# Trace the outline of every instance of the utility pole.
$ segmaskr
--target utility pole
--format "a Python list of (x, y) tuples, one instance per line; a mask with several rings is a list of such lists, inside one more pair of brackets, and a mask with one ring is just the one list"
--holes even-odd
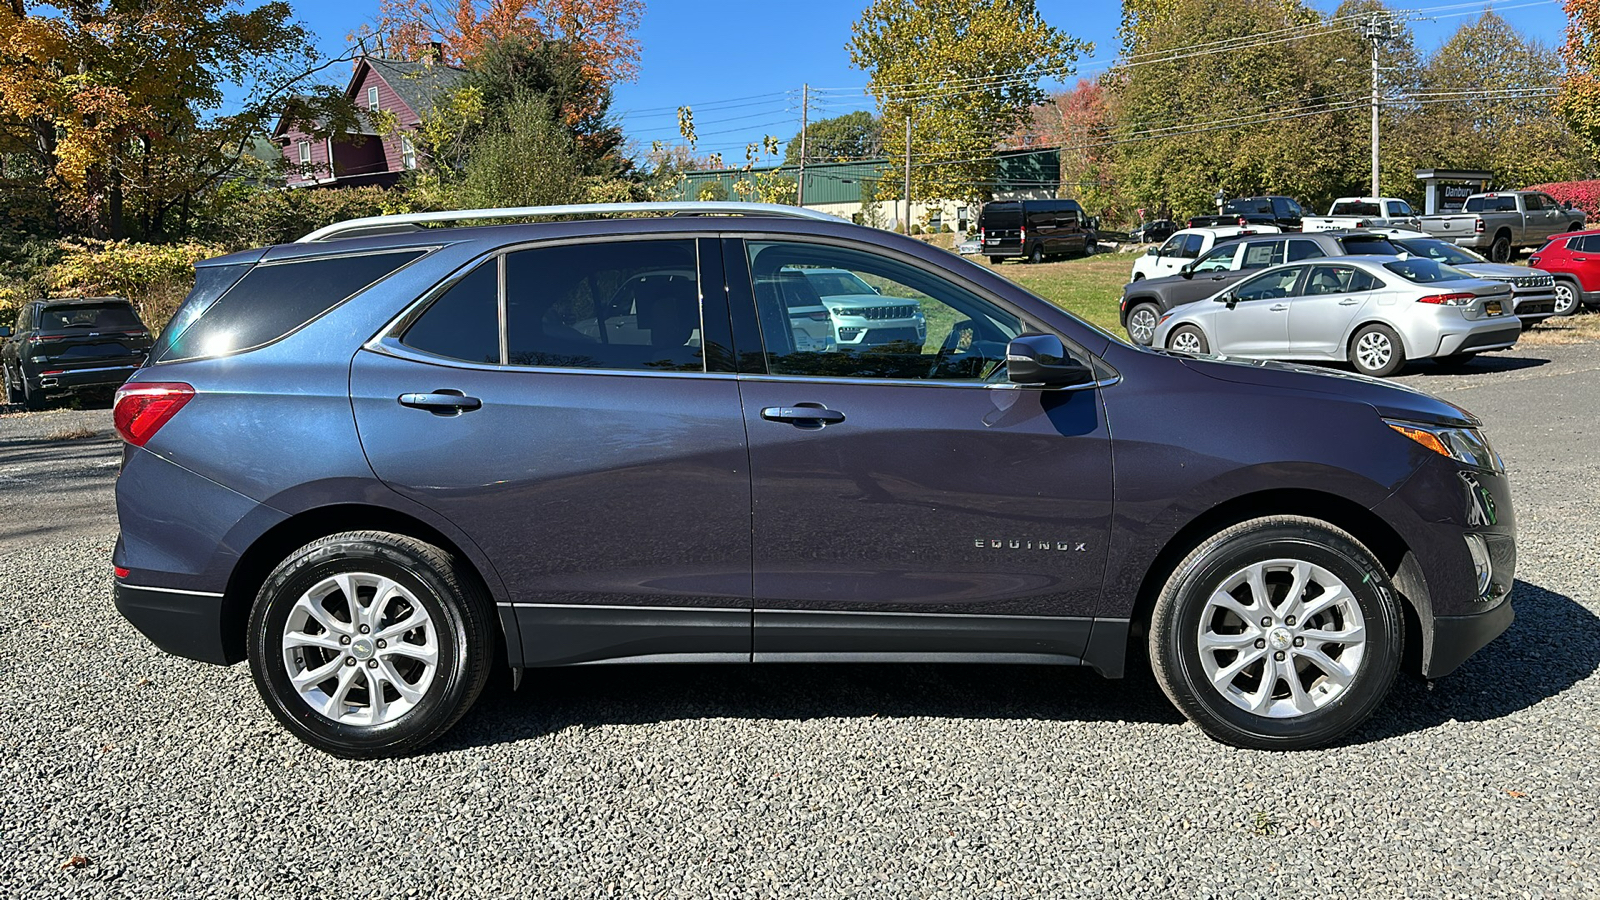
[(906, 212), (904, 222), (904, 232), (909, 236), (910, 232), (911, 212), (911, 148), (912, 126), (910, 110), (908, 106), (905, 124), (905, 175), (904, 179), (905, 205)]
[(797, 191), (797, 205), (803, 207), (805, 203), (805, 172), (807, 149), (807, 132), (809, 97), (809, 83), (803, 84), (800, 141), (800, 155)]
[(1361, 26), (1363, 33), (1371, 46), (1371, 196), (1375, 199), (1380, 197), (1379, 148), (1380, 144), (1379, 127), (1379, 110), (1380, 104), (1379, 81), (1380, 76), (1379, 55), (1380, 45), (1394, 39), (1396, 30), (1394, 20), (1386, 13), (1376, 13)]

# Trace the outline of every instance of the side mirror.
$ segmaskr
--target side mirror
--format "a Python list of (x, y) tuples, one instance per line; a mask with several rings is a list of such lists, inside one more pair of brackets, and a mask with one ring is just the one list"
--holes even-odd
[(1053, 387), (1061, 387), (1088, 384), (1094, 380), (1093, 368), (1069, 356), (1060, 338), (1045, 334), (1024, 334), (1011, 341), (1007, 348), (1007, 375), (1012, 383)]
[(1217, 299), (1225, 304), (1227, 309), (1231, 310), (1235, 308), (1239, 302), (1236, 294), (1231, 290), (1223, 293)]
[(1146, 251), (1145, 255), (1150, 256), (1160, 256), (1160, 247), (1152, 247)]
[(0, 339), (8, 338), (12, 336), (12, 330), (10, 326), (0, 325)]
[(1180, 268), (1179, 273), (1183, 277), (1187, 279), (1192, 278), (1194, 273), (1195, 263), (1188, 263)]

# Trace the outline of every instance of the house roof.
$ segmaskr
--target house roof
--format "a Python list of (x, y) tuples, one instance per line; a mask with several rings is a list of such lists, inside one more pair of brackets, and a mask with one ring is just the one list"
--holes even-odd
[(361, 75), (362, 65), (370, 67), (382, 78), (408, 108), (419, 117), (432, 111), (438, 98), (461, 84), (467, 73), (463, 70), (436, 63), (432, 64), (375, 57), (363, 57), (353, 73), (347, 93), (354, 91)]

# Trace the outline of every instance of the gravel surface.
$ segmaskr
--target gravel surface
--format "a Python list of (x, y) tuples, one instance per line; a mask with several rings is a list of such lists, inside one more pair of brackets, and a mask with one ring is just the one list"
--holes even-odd
[[(1481, 414), (1512, 469), (1522, 536), (1514, 628), (1432, 689), (1405, 678), (1370, 725), (1333, 750), (1285, 755), (1234, 750), (1208, 740), (1171, 710), (1146, 674), (1108, 683), (1085, 671), (959, 666), (594, 668), (532, 674), (517, 694), (500, 687), (425, 756), (373, 763), (332, 760), (288, 738), (261, 705), (244, 667), (218, 668), (161, 655), (112, 610), (108, 555), (116, 534), (110, 494), (116, 456), (106, 409), (0, 416), (0, 897), (580, 896), (1409, 897), (1600, 896), (1600, 618), (1594, 565), (1600, 558), (1600, 343), (1527, 347), (1446, 377), (1419, 366), (1403, 378)], [(46, 440), (85, 427), (100, 437)]]

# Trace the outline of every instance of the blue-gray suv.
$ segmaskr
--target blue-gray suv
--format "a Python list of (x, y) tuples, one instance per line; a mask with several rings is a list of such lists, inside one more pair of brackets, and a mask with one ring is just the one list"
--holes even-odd
[[(1471, 413), (1416, 391), (1351, 375), (1132, 347), (981, 267), (922, 242), (792, 209), (730, 203), (433, 214), (351, 221), (288, 244), (202, 262), (193, 291), (115, 403), (115, 425), (127, 443), (117, 493), (121, 530), (114, 557), (117, 608), (163, 650), (218, 664), (247, 660), (267, 707), (296, 736), (335, 755), (378, 756), (410, 752), (445, 733), (473, 704), (493, 670), (600, 663), (979, 662), (1086, 665), (1111, 678), (1142, 652), (1171, 701), (1210, 735), (1241, 746), (1288, 749), (1325, 745), (1369, 718), (1403, 666), (1431, 679), (1447, 674), (1509, 625), (1515, 555), (1512, 504), (1504, 468)], [(926, 339), (797, 348), (779, 282), (809, 268), (850, 272), (887, 300), (920, 307)], [(460, 227), (423, 225), (582, 211), (635, 214)]]

